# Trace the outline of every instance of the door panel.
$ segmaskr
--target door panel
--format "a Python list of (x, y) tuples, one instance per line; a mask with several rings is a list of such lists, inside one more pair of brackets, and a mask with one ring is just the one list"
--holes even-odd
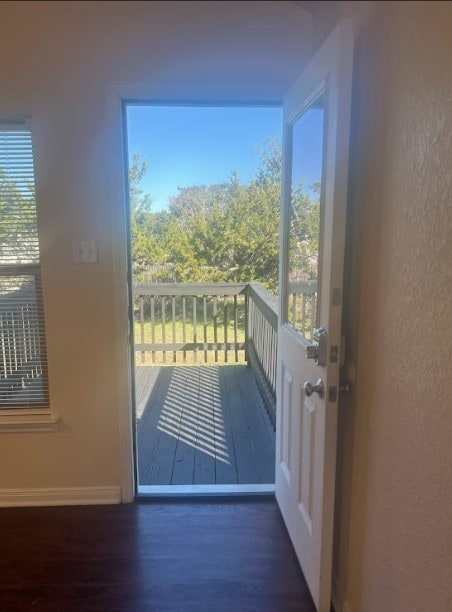
[[(301, 465), (298, 495), (299, 509), (302, 515), (304, 521), (310, 533), (312, 534), (312, 516), (313, 496), (312, 492), (315, 464), (314, 459), (315, 439), (316, 404), (312, 399), (305, 397), (302, 409), (302, 416), (300, 420), (300, 432), (299, 437), (301, 448)], [(303, 392), (299, 394), (303, 397)]]
[(342, 22), (333, 31), (287, 94), (284, 105), (283, 179), (279, 297), (276, 480), (276, 497), (318, 611), (327, 612), (330, 608), (338, 388), (339, 380), (340, 329), (348, 158), (353, 41), (350, 23)]
[(283, 407), (282, 414), (283, 419), (281, 429), (282, 442), (281, 445), (282, 451), (281, 466), (288, 485), (290, 486), (292, 463), (292, 441), (290, 437), (290, 433), (292, 429), (292, 408), (293, 404), (292, 399), (292, 385), (293, 377), (289, 369), (282, 363), (283, 370), (282, 379), (283, 383), (283, 387), (281, 391), (282, 395), (282, 403)]

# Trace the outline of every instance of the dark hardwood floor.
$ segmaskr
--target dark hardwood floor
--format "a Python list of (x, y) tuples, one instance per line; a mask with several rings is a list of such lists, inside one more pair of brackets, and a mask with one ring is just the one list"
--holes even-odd
[(214, 612), (231, 611), (282, 612), (286, 611), (315, 612), (314, 607), (274, 499), (253, 501), (203, 501), (144, 503), (118, 506), (0, 509), (0, 610), (9, 612), (26, 610), (35, 611), (155, 611)]

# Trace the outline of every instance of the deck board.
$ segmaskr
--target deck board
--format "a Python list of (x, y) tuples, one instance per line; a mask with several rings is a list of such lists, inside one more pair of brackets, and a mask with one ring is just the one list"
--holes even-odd
[(137, 403), (137, 418), (146, 413), (146, 419), (138, 418), (137, 423), (137, 447), (138, 465), (142, 467), (141, 477), (148, 482), (149, 482), (158, 446), (160, 436), (160, 432), (157, 427), (159, 416), (158, 412), (150, 410), (150, 406), (163, 404), (169, 383), (171, 374), (170, 370), (161, 372), (158, 376), (153, 367), (141, 367), (140, 377), (136, 377), (136, 393), (137, 401), (140, 396), (140, 403)]
[(238, 483), (260, 483), (259, 472), (256, 464), (252, 441), (244, 411), (241, 393), (234, 370), (228, 368), (224, 373), (226, 389), (226, 395), (228, 403), (234, 444), (236, 464)]
[(212, 366), (137, 366), (135, 379), (137, 411), (137, 446), (139, 485), (198, 484), (257, 484), (274, 482), (274, 436), (251, 370), (244, 365)]
[[(195, 454), (195, 446), (187, 443), (178, 438), (171, 482), (171, 484), (178, 485), (193, 481)], [(184, 384), (186, 388), (183, 393), (181, 418), (186, 424), (195, 422), (194, 407), (193, 403), (189, 403), (189, 396), (188, 386), (193, 385), (197, 387), (199, 384), (199, 373), (198, 368), (184, 368), (180, 375), (184, 375)]]
[(215, 482), (215, 463), (216, 457), (220, 449), (220, 444), (217, 445), (215, 439), (215, 424), (213, 403), (215, 392), (216, 381), (207, 367), (200, 366), (199, 371), (200, 375), (199, 380), (197, 410), (196, 445), (195, 456), (195, 464), (193, 484), (210, 484)]
[(253, 392), (252, 386), (248, 384), (248, 379), (243, 370), (237, 370), (236, 375), (242, 398), (243, 411), (246, 419), (255, 457), (255, 462), (259, 472), (260, 482), (265, 483), (270, 483), (274, 482), (275, 455), (263, 420), (263, 411), (259, 411), (259, 404), (262, 400), (256, 396)]
[[(223, 437), (222, 441), (229, 456), (218, 455), (216, 462), (216, 478), (218, 483), (225, 484), (238, 484), (238, 478), (237, 473), (235, 451), (232, 427), (229, 411), (229, 404), (226, 392), (226, 388), (224, 376), (224, 368), (218, 368), (220, 388), (220, 401), (216, 408), (220, 418), (224, 414), (222, 431)], [(222, 432), (219, 427), (219, 434)]]

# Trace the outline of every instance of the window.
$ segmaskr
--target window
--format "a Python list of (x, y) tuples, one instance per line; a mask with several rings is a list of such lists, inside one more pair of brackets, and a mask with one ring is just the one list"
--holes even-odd
[(46, 348), (36, 207), (31, 132), (26, 120), (0, 122), (0, 410), (20, 408), (49, 408)]

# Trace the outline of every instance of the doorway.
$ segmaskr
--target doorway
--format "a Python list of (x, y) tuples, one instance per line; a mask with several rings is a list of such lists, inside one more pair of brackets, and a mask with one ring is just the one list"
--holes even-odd
[[(348, 174), (351, 87), (353, 58), (353, 31), (351, 22), (343, 21), (336, 26), (286, 94), (284, 105), (284, 167), (280, 247), (282, 264), (279, 282), (280, 303), (278, 309), (281, 316), (277, 324), (278, 346), (283, 349), (284, 339), (280, 332), (284, 324), (297, 342), (297, 349), (302, 350), (304, 361), (297, 360), (294, 350), (288, 358), (296, 357), (288, 368), (282, 350), (278, 350), (276, 360), (271, 359), (272, 351), (262, 350), (262, 339), (272, 338), (271, 323), (271, 302), (255, 283), (246, 283), (244, 288), (246, 317), (244, 349), (247, 363), (253, 371), (269, 417), (274, 396), (272, 361), (276, 361), (278, 375), (277, 414), (278, 418), (275, 467), (277, 473), (275, 495), (318, 611), (325, 612), (330, 608), (337, 413), (341, 348), (341, 324), (343, 259)], [(293, 205), (292, 172), (295, 158), (293, 147), (299, 120), (311, 110), (322, 111), (322, 157), (324, 164), (320, 189), (310, 188), (309, 201), (312, 195), (320, 196), (320, 224), (318, 258), (319, 266), (317, 279), (319, 296), (315, 295), (311, 307), (311, 326), (299, 320), (295, 309), (288, 270)], [(193, 310), (193, 340), (181, 344), (177, 341), (161, 346), (162, 353), (209, 350), (224, 351), (224, 361), (228, 362), (228, 351), (241, 348), (229, 345), (226, 339), (201, 343), (198, 328), (199, 314), (196, 304)], [(130, 264), (130, 317), (133, 324), (138, 313), (133, 307), (134, 300), (132, 268)], [(137, 351), (154, 350), (145, 342), (132, 345), (134, 369)], [(301, 334), (290, 331), (289, 313)], [(305, 533), (316, 535), (307, 547)], [(166, 320), (166, 304), (161, 309), (163, 318), (162, 331)], [(264, 317), (270, 328), (262, 333)], [(225, 300), (224, 328), (228, 329)], [(269, 224), (260, 236), (268, 237)], [(306, 489), (309, 517), (305, 512)], [(198, 299), (199, 293), (193, 288), (192, 296)], [(204, 262), (208, 267), (213, 263), (210, 259)], [(256, 229), (248, 223), (249, 231)], [(175, 232), (178, 239), (184, 234)], [(257, 359), (261, 367), (254, 367)], [(307, 486), (304, 475), (309, 475)], [(247, 223), (248, 215), (241, 217)], [(298, 236), (303, 243), (303, 233)], [(295, 300), (302, 304), (307, 300)], [(232, 232), (234, 238), (240, 234)]]
[(130, 243), (130, 318), (134, 342), (131, 357), (134, 391), (134, 425), (137, 495), (205, 493), (214, 494), (263, 493), (274, 492), (277, 313), (282, 108), (275, 106), (183, 106), (130, 102), (124, 105), (127, 143)]

